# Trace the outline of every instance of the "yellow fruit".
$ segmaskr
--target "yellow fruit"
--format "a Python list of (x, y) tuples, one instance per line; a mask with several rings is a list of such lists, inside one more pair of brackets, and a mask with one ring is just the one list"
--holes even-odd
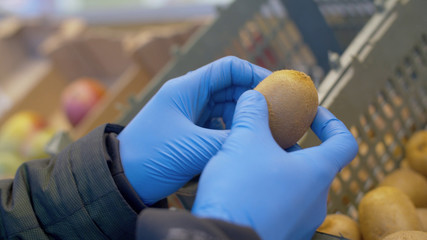
[(422, 175), (408, 168), (402, 168), (394, 171), (385, 177), (379, 186), (390, 186), (395, 187), (399, 189), (409, 196), (409, 197), (416, 207), (427, 207), (427, 179)]
[(353, 240), (362, 240), (361, 235), (358, 224), (357, 222), (348, 216), (341, 214), (328, 214), (325, 219), (321, 226), (317, 230), (317, 231), (333, 235), (342, 237)]
[(21, 144), (33, 134), (43, 128), (47, 125), (46, 119), (39, 114), (35, 112), (31, 111), (22, 111), (12, 115), (10, 118), (9, 117), (6, 121), (0, 128), (0, 149), (4, 149), (10, 151), (18, 151)]
[(427, 232), (417, 231), (400, 231), (389, 235), (382, 240), (427, 240)]
[(313, 82), (309, 76), (301, 72), (293, 70), (283, 70), (274, 72), (261, 82), (255, 89), (263, 94), (266, 98), (269, 110), (269, 124), (273, 137), (280, 146), (285, 149), (295, 144), (304, 134), (310, 126), (317, 112), (318, 102), (318, 94)]
[(0, 179), (8, 178), (12, 178), (15, 174), (15, 173), (18, 168), (23, 162), (23, 160), (15, 153), (7, 151), (0, 151)]
[(423, 230), (426, 231), (427, 231), (427, 208), (417, 208), (416, 211), (419, 218), (423, 227)]
[(359, 206), (359, 220), (360, 228), (364, 240), (379, 240), (392, 233), (404, 230), (415, 230), (417, 231), (422, 230), (421, 224), (416, 212), (414, 205), (407, 195), (397, 188), (385, 186), (383, 187), (379, 187), (367, 193), (361, 200)]
[(39, 131), (34, 134), (24, 142), (20, 149), (21, 154), (24, 158), (26, 160), (40, 159), (49, 157), (49, 154), (45, 152), (45, 147), (55, 134), (55, 130), (52, 128), (48, 127)]
[(405, 147), (406, 153), (406, 157), (411, 168), (427, 177), (427, 130), (421, 130), (412, 135), (407, 143)]

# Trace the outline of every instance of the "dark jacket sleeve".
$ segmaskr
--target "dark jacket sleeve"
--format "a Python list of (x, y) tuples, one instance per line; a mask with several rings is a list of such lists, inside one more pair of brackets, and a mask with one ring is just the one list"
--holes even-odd
[[(0, 180), (0, 229), (1, 239), (134, 239), (135, 225), (138, 213), (145, 206), (132, 197), (132, 190), (127, 182), (121, 169), (121, 165), (117, 166), (117, 157), (109, 156), (116, 151), (109, 149), (107, 140), (109, 133), (118, 133), (122, 128), (112, 125), (103, 125), (94, 130), (86, 136), (73, 143), (56, 156), (49, 159), (29, 161), (23, 164), (18, 170), (13, 180)], [(122, 195), (122, 191), (127, 193)]]
[[(56, 156), (48, 159), (30, 161), (23, 164), (18, 170), (14, 179), (6, 180), (0, 180), (0, 239), (135, 239), (136, 229), (138, 233), (137, 239), (258, 239), (256, 233), (251, 229), (212, 219), (200, 219), (185, 211), (175, 211), (155, 209), (168, 207), (165, 199), (160, 201), (149, 208), (145, 206), (125, 177), (121, 163), (117, 135), (122, 130), (121, 126), (108, 124), (99, 127), (84, 137), (73, 143)], [(139, 213), (139, 220), (136, 225)]]
[(152, 240), (156, 239), (169, 240), (187, 240), (191, 239), (210, 240), (228, 240), (235, 239), (256, 240), (260, 239), (256, 232), (251, 228), (237, 225), (223, 221), (214, 219), (200, 218), (196, 217), (187, 211), (181, 210), (155, 209), (146, 209), (141, 212), (138, 218), (136, 238), (138, 240)]

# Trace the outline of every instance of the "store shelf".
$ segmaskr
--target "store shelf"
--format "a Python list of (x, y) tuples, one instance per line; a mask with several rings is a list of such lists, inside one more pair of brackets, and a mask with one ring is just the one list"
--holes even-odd
[(54, 69), (50, 63), (44, 60), (36, 60), (24, 64), (11, 76), (2, 80), (2, 88), (5, 93), (10, 99), (10, 108), (4, 111), (0, 118), (0, 125), (2, 125), (7, 118), (18, 111), (25, 110), (32, 110), (39, 113), (46, 118), (50, 118), (52, 114), (59, 106), (59, 101), (53, 101), (53, 99), (59, 99), (61, 91), (67, 83), (65, 79)]

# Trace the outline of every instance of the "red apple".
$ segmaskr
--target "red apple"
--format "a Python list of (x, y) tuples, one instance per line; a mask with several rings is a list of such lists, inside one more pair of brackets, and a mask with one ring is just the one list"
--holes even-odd
[(14, 114), (7, 119), (5, 123), (1, 126), (0, 131), (0, 149), (5, 149), (3, 150), (18, 152), (22, 143), (26, 141), (30, 136), (39, 131), (47, 126), (47, 122), (45, 118), (36, 112), (30, 111), (21, 111)]
[(74, 81), (67, 86), (64, 90), (62, 94), (62, 107), (70, 123), (74, 126), (78, 125), (81, 121), (89, 112), (99, 101), (104, 95), (106, 91), (106, 87), (98, 80), (89, 78), (81, 78)]

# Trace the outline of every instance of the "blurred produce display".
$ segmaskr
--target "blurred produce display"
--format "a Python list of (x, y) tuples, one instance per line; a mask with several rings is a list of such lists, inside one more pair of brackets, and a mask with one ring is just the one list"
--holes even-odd
[[(71, 142), (86, 134), (97, 126), (109, 122), (115, 122), (121, 112), (121, 106), (127, 105), (131, 96), (137, 95), (149, 82), (154, 75), (161, 70), (174, 55), (173, 48), (181, 46), (201, 27), (211, 20), (207, 19), (181, 20), (177, 22), (145, 23), (121, 23), (117, 25), (94, 25), (80, 17), (69, 17), (61, 19), (53, 18), (44, 12), (40, 16), (26, 15), (31, 7), (26, 5), (25, 1), (14, 3), (0, 2), (0, 7), (12, 13), (13, 6), (21, 6), (21, 11), (17, 11), (18, 15), (0, 14), (0, 55), (0, 95), (0, 178), (11, 177), (22, 162), (46, 157), (57, 152)], [(97, 4), (105, 3), (92, 1), (89, 5), (96, 9)], [(117, 4), (122, 6), (125, 2), (110, 1), (112, 5)], [(50, 7), (47, 2), (43, 2), (46, 12)], [(39, 7), (33, 11), (40, 11)]]
[(10, 75), (24, 64), (40, 57), (40, 54), (38, 50), (39, 45), (57, 28), (57, 24), (43, 19), (24, 20), (13, 16), (0, 18), (0, 51), (3, 56), (8, 56), (7, 58), (3, 57), (0, 60), (0, 77), (3, 78)]
[(5, 122), (0, 129), (0, 145), (3, 150), (8, 150), (17, 152), (21, 150), (22, 143), (28, 139), (32, 136), (36, 134), (47, 126), (47, 122), (46, 119), (37, 113), (32, 111), (23, 111), (17, 113), (13, 115), (9, 118)]
[(164, 67), (169, 60), (173, 57), (173, 49), (176, 48), (182, 47), (190, 37), (198, 30), (200, 26), (199, 23), (191, 26), (179, 27), (174, 26), (175, 31), (168, 27), (154, 31), (140, 33), (128, 39), (125, 43), (125, 48), (130, 54), (133, 60), (143, 68), (148, 75), (153, 76)]
[(29, 110), (25, 111), (21, 111), (13, 115), (7, 119), (0, 129), (0, 178), (11, 176), (22, 162), (34, 159), (44, 158), (49, 156), (45, 151), (45, 147), (54, 135), (55, 130), (49, 126), (48, 120), (36, 112)]
[(93, 31), (89, 30), (87, 25), (82, 19), (66, 19), (60, 26), (57, 31), (48, 38), (41, 46), (41, 51), (52, 63), (54, 68), (58, 69), (67, 80), (73, 80), (85, 76), (97, 78), (110, 85), (124, 72), (131, 63), (129, 56), (124, 51), (122, 43), (123, 39), (123, 35), (107, 30)]

